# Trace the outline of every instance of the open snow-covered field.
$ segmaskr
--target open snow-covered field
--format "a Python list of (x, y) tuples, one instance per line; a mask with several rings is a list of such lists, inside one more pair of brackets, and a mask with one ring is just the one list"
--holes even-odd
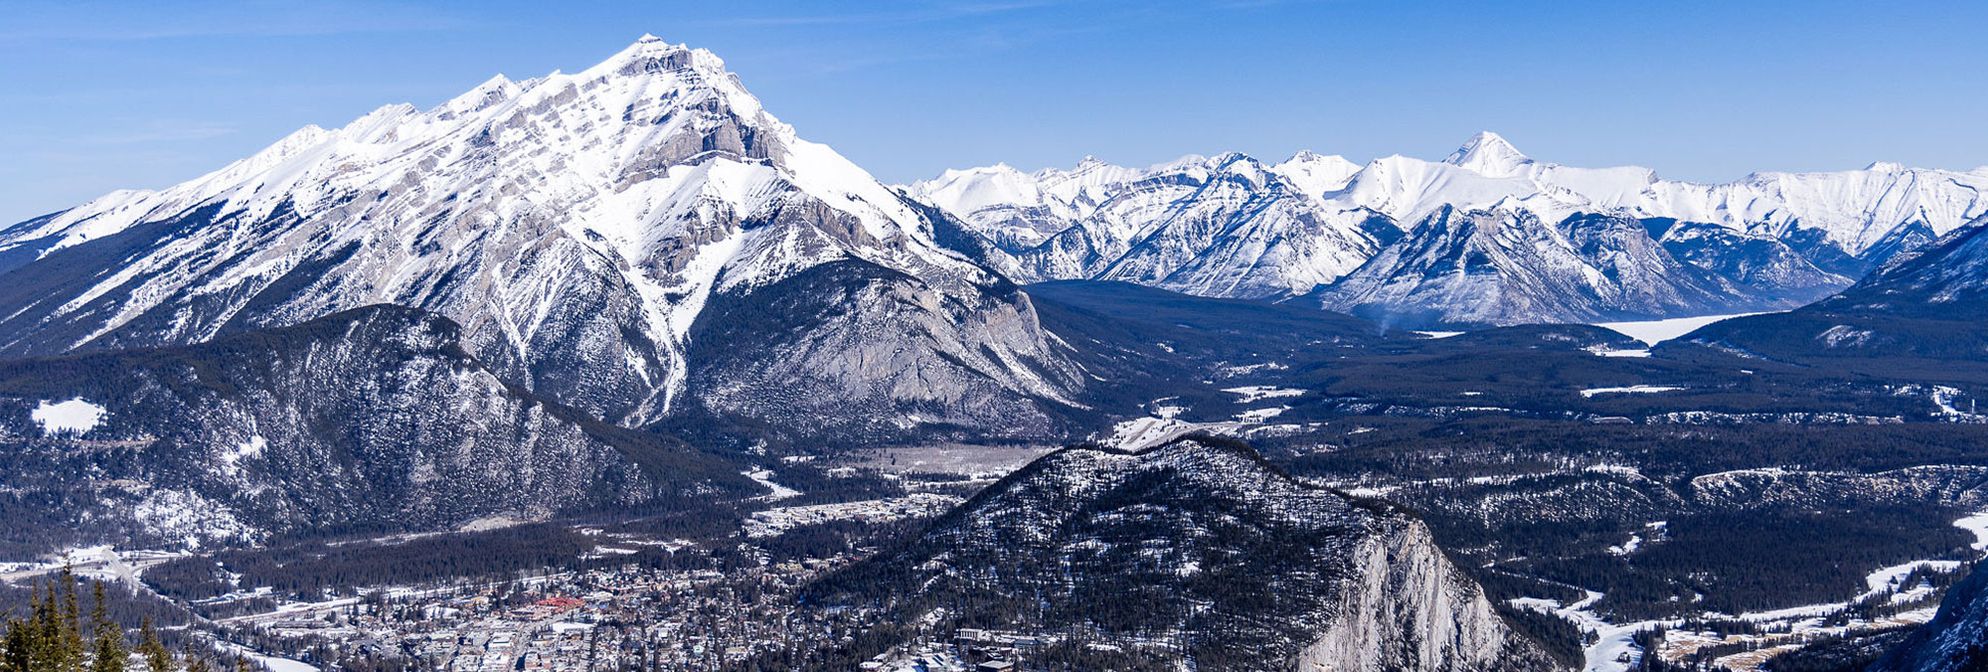
[(1623, 334), (1652, 346), (1680, 337), (1702, 327), (1729, 319), (1754, 315), (1765, 314), (1760, 312), (1700, 316), (1647, 321), (1634, 321), (1595, 323), (1593, 326), (1603, 327)]
[(64, 432), (86, 433), (95, 428), (107, 413), (106, 408), (79, 398), (69, 400), (53, 403), (43, 400), (31, 414), (31, 419), (40, 425), (47, 434), (54, 434)]
[[(1768, 314), (1766, 311), (1744, 313), (1722, 314), (1640, 321), (1597, 322), (1590, 325), (1616, 331), (1651, 346), (1677, 338), (1703, 327), (1725, 320), (1756, 315)], [(1412, 333), (1434, 339), (1448, 338), (1468, 333), (1463, 331), (1416, 331)], [(1648, 350), (1621, 350), (1617, 351), (1596, 351), (1605, 356), (1624, 356), (1633, 357), (1648, 356)]]
[(1583, 398), (1592, 398), (1599, 395), (1612, 394), (1648, 394), (1683, 390), (1685, 388), (1678, 386), (1644, 385), (1634, 385), (1630, 386), (1589, 388), (1578, 391)]

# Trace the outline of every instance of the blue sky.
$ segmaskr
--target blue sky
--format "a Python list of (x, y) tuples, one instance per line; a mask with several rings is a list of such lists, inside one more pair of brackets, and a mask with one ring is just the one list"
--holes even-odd
[(1925, 167), (1970, 168), (1988, 163), (1988, 87), (1983, 87), (1988, 3), (1275, 1), (947, 0), (854, 3), (729, 1), (618, 3), (329, 1), (319, 2), (0, 2), (0, 222), (61, 209), (112, 189), (165, 187), (237, 159), (307, 123), (335, 127), (385, 103), (437, 104), (498, 72), (517, 78), (584, 68), (648, 32), (717, 51), (776, 115), (890, 181), (908, 181), (951, 167), (1003, 161), (1024, 168), (1071, 164), (1085, 155), (1140, 166), (1186, 154), (1238, 150), (1274, 160), (1305, 148), (1361, 160), (1396, 153), (1438, 159), (1478, 129), (1496, 130), (1535, 158), (1577, 165), (1641, 164), (1676, 178), (1727, 181), (1752, 170), (1853, 169), (1882, 158)]

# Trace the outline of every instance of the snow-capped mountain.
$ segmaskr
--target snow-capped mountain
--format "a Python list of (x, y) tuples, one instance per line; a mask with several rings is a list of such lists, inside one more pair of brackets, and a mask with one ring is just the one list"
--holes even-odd
[[(1139, 172), (1088, 162), (1071, 174), (1133, 178), (1089, 183), (1077, 198), (1059, 201), (1057, 207), (1013, 206), (961, 200), (960, 195), (994, 193), (997, 173), (949, 172), (949, 180), (916, 184), (911, 191), (946, 205), (974, 229), (994, 237), (999, 249), (987, 263), (1023, 280), (1086, 279), (1130, 281), (1198, 295), (1229, 297), (1275, 297), (1303, 291), (1350, 271), (1397, 233), (1392, 223), (1362, 208), (1334, 209), (1307, 193), (1305, 185), (1324, 186), (1341, 180), (1343, 159), (1302, 155), (1277, 166), (1268, 166), (1234, 152), (1214, 157), (1188, 157)], [(1019, 225), (1036, 232), (1057, 229), (1033, 247), (1018, 248), (1013, 230)]]
[(1305, 149), (1282, 163), (1271, 166), (1271, 170), (1297, 186), (1303, 193), (1317, 195), (1336, 191), (1344, 187), (1361, 169), (1360, 165), (1337, 155), (1321, 155)]
[(960, 605), (968, 605), (975, 626), (1027, 632), (1061, 632), (1073, 626), (1098, 627), (1113, 635), (1164, 633), (1178, 641), (1170, 653), (1205, 669), (1387, 670), (1537, 670), (1557, 667), (1529, 640), (1512, 632), (1478, 585), (1449, 562), (1420, 521), (1399, 508), (1299, 482), (1275, 469), (1247, 446), (1186, 438), (1134, 454), (1080, 446), (1047, 455), (1001, 480), (939, 519), (916, 538), (817, 584), (814, 603), (883, 604), (894, 610), (894, 623), (936, 624), (942, 633)]
[(1045, 268), (1065, 268), (1073, 261), (1110, 259), (1091, 274), (1095, 279), (1135, 282), (1198, 295), (1233, 297), (1280, 296), (1345, 274), (1394, 235), (1392, 224), (1363, 209), (1330, 210), (1302, 192), (1275, 170), (1239, 154), (1228, 154), (1201, 161), (1186, 161), (1159, 171), (1131, 185), (1077, 226), (1086, 232), (1079, 239), (1104, 243), (1075, 258), (1058, 249), (1062, 234), (1040, 249), (1051, 254), (1023, 254), (1020, 259)]
[[(1585, 319), (1590, 315), (1678, 316), (1716, 312), (1737, 306), (1778, 308), (1797, 305), (1848, 285), (1870, 268), (1988, 212), (1988, 168), (1967, 172), (1913, 169), (1879, 163), (1864, 170), (1827, 173), (1759, 173), (1729, 184), (1703, 184), (1665, 180), (1643, 167), (1578, 168), (1532, 159), (1497, 134), (1480, 132), (1440, 162), (1391, 155), (1358, 166), (1340, 157), (1303, 153), (1272, 167), (1232, 153), (1213, 160), (1190, 159), (1138, 171), (1112, 170), (1117, 179), (1092, 188), (1092, 208), (1061, 200), (1053, 218), (1033, 201), (1002, 196), (1027, 191), (1034, 177), (1008, 169), (955, 171), (909, 188), (908, 192), (960, 217), (967, 227), (1001, 242), (989, 265), (1027, 281), (1054, 279), (1119, 279), (1211, 296), (1262, 298), (1317, 292), (1366, 264), (1365, 278), (1345, 280), (1361, 287), (1457, 283), (1433, 278), (1374, 276), (1411, 271), (1400, 257), (1465, 251), (1430, 239), (1452, 231), (1420, 232), (1426, 222), (1450, 223), (1443, 211), (1523, 213), (1539, 230), (1507, 229), (1513, 236), (1565, 246), (1568, 233), (1602, 221), (1588, 215), (1644, 221), (1659, 249), (1641, 258), (1528, 270), (1461, 259), (1424, 259), (1425, 265), (1474, 268), (1501, 275), (1485, 282), (1518, 288), (1549, 275), (1593, 275), (1645, 264), (1627, 277), (1575, 278), (1585, 295), (1547, 296), (1551, 288), (1539, 287), (1536, 305), (1566, 309), (1533, 312), (1514, 304), (1493, 311), (1474, 305), (1465, 312), (1415, 301), (1448, 295), (1446, 290), (1405, 291), (1396, 312), (1422, 314), (1430, 321), (1514, 323)], [(1180, 173), (1193, 168), (1264, 175), (1247, 190), (1210, 191)], [(1544, 263), (1568, 250), (1526, 252)], [(1031, 232), (1027, 238), (1005, 233), (1017, 225)], [(1026, 248), (1038, 233), (1048, 237)]]
[(1859, 305), (1866, 309), (1894, 308), (1898, 310), (1953, 317), (1958, 310), (1971, 313), (1988, 308), (1988, 215), (1962, 228), (1951, 232), (1937, 240), (1898, 255), (1838, 297), (1822, 302), (1823, 307), (1834, 309)]
[[(1771, 306), (1805, 302), (1844, 285), (1850, 278), (1829, 271), (1778, 239), (1736, 231), (1719, 225), (1696, 222), (1684, 222), (1663, 218), (1643, 218), (1641, 222), (1645, 230), (1675, 259), (1710, 274), (1723, 285), (1725, 296), (1737, 299), (1732, 305)], [(1911, 246), (1921, 245), (1923, 241), (1904, 243)]]
[(1739, 231), (1788, 239), (1810, 231), (1825, 245), (1852, 257), (1860, 257), (1899, 228), (1922, 224), (1938, 236), (1987, 211), (1988, 167), (1967, 172), (1907, 168), (1891, 163), (1875, 163), (1863, 170), (1807, 173), (1765, 172), (1727, 183), (1705, 184), (1661, 179), (1652, 171), (1642, 167), (1578, 168), (1531, 159), (1495, 133), (1480, 133), (1439, 163), (1392, 155), (1369, 163), (1340, 193), (1327, 195), (1378, 210), (1404, 222), (1417, 222), (1443, 206), (1478, 210), (1506, 200), (1524, 205), (1542, 220), (1552, 224), (1577, 211), (1717, 224)]
[(0, 479), (18, 500), (7, 509), (6, 544), (137, 544), (179, 547), (259, 543), (275, 536), (351, 529), (442, 530), (494, 515), (527, 521), (567, 512), (714, 496), (746, 497), (760, 490), (726, 462), (665, 439), (608, 426), (507, 384), (460, 348), (458, 326), (428, 312), (393, 306), (369, 306), (288, 327), (237, 334), (195, 345), (0, 363), (0, 434), (9, 448)]
[[(792, 317), (790, 329), (860, 332), (894, 355), (889, 362), (847, 367), (834, 352), (797, 364), (824, 397), (853, 393), (922, 405), (934, 418), (973, 425), (974, 399), (1009, 397), (1060, 404), (1082, 383), (1037, 327), (1026, 296), (1003, 289), (1005, 281), (936, 243), (924, 213), (828, 147), (804, 140), (766, 111), (714, 54), (647, 37), (585, 71), (514, 82), (500, 76), (430, 110), (388, 105), (334, 131), (308, 126), (255, 155), (197, 179), (156, 192), (122, 192), (0, 231), (0, 260), (19, 266), (0, 285), (0, 356), (203, 341), (228, 331), (294, 323), (363, 304), (394, 303), (435, 311), (462, 324), (467, 348), (508, 378), (614, 421), (634, 423), (661, 417), (686, 404), (722, 405), (726, 396), (687, 394), (693, 368), (723, 377), (720, 363), (687, 361), (691, 335), (711, 303), (736, 302), (822, 266), (845, 268), (888, 290), (845, 298), (890, 299), (887, 304)], [(894, 381), (906, 370), (944, 383), (913, 388)]]
[(1901, 253), (1854, 285), (1834, 295), (1787, 313), (1749, 317), (1711, 325), (1687, 335), (1684, 341), (1771, 358), (1794, 360), (1860, 360), (1875, 368), (1894, 368), (1896, 359), (1919, 357), (1949, 361), (1949, 368), (1961, 362), (1988, 362), (1988, 330), (1981, 325), (1988, 316), (1988, 215), (1912, 251)]
[(1671, 315), (1782, 309), (1812, 301), (1849, 281), (1821, 270), (1777, 240), (1751, 236), (1714, 225), (1576, 212), (1555, 223), (1542, 221), (1532, 210), (1507, 204), (1467, 212), (1445, 207), (1418, 223), (1411, 232), (1353, 272), (1311, 296), (1328, 309), (1357, 314), (1405, 328), (1439, 324), (1500, 325), (1541, 322), (1590, 322), (1614, 319), (1652, 319)]
[(1021, 250), (1034, 246), (1098, 208), (1115, 187), (1140, 177), (1142, 171), (1108, 164), (1088, 156), (1071, 170), (1047, 169), (1025, 174), (1005, 164), (962, 170), (948, 170), (936, 178), (915, 183), (907, 189), (928, 202), (939, 204), (1006, 249)]
[(1350, 275), (1321, 290), (1316, 298), (1327, 308), (1411, 327), (1438, 323), (1503, 324), (1537, 321), (1580, 322), (1609, 317), (1652, 316), (1719, 305), (1723, 297), (1715, 283), (1698, 269), (1675, 260), (1633, 219), (1597, 215), (1569, 217), (1558, 225), (1540, 221), (1532, 211), (1522, 208), (1462, 211), (1446, 207), (1417, 224), (1410, 236), (1387, 248)]
[(1525, 168), (1534, 164), (1533, 160), (1497, 134), (1486, 131), (1475, 135), (1444, 159), (1442, 163), (1466, 169), (1484, 176), (1498, 178), (1514, 176)]

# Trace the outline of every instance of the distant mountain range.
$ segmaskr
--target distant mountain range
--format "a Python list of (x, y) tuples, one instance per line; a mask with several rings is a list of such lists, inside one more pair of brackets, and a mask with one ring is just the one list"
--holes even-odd
[[(918, 487), (976, 496), (935, 520), (886, 529), (888, 547), (809, 586), (805, 605), (885, 618), (879, 636), (949, 636), (969, 628), (1098, 635), (1136, 661), (1141, 646), (1212, 669), (1555, 670), (1583, 654), (1577, 624), (1514, 603), (1671, 615), (1701, 599), (1780, 608), (1747, 566), (1747, 596), (1710, 595), (1671, 578), (1703, 573), (1705, 586), (1741, 583), (1692, 569), (1695, 555), (1622, 585), (1635, 546), (1682, 514), (1743, 516), (1756, 496), (1689, 497), (1679, 484), (1771, 481), (1815, 459), (1848, 473), (1978, 463), (1978, 397), (1988, 387), (1988, 168), (1959, 172), (1876, 164), (1855, 172), (1758, 174), (1723, 185), (1661, 180), (1647, 168), (1576, 168), (1533, 160), (1493, 133), (1479, 134), (1440, 162), (1390, 156), (1364, 164), (1307, 152), (1273, 165), (1235, 152), (1131, 169), (1088, 158), (1071, 170), (965, 169), (895, 188), (774, 118), (712, 54), (646, 36), (596, 66), (517, 82), (500, 76), (431, 109), (387, 105), (336, 130), (307, 127), (252, 156), (165, 190), (120, 192), (0, 230), (0, 553), (25, 555), (95, 543), (189, 550), (341, 534), (450, 530), (566, 516), (677, 512), (724, 529), (742, 511), (774, 508), (768, 489), (815, 504), (881, 503)], [(990, 445), (1032, 456), (1072, 443), (1007, 475), (883, 473), (867, 460), (897, 449), (972, 452)], [(1929, 519), (1978, 502), (1976, 471), (1937, 468), (1904, 482), (1955, 496), (1898, 502), (1885, 521)], [(1580, 323), (1763, 311), (1656, 344)], [(1886, 563), (1952, 548), (1930, 534), (1855, 558)], [(1975, 579), (1936, 624), (1964, 630), (1980, 620)], [(1425, 517), (1323, 483), (1422, 499)], [(1477, 538), (1461, 568), (1429, 526)], [(722, 545), (748, 566), (764, 560), (721, 528)], [(1947, 656), (1955, 639), (1921, 640), (1920, 656)]]
[(909, 186), (906, 191), (951, 213), (994, 244), (977, 253), (989, 265), (1026, 280), (1073, 279), (1125, 280), (1205, 296), (1283, 299), (1300, 296), (1329, 309), (1370, 315), (1390, 323), (1487, 325), (1654, 318), (1799, 306), (1850, 284), (1870, 269), (1988, 212), (1988, 167), (1968, 172), (1915, 169), (1880, 162), (1863, 170), (1825, 173), (1760, 173), (1732, 183), (1704, 184), (1663, 180), (1644, 167), (1576, 168), (1532, 160), (1496, 134), (1480, 133), (1439, 163), (1392, 155), (1363, 165), (1306, 152), (1273, 166), (1239, 154), (1187, 159), (1143, 169), (1116, 167), (1089, 158), (1075, 169), (1022, 173), (1005, 165), (954, 171)]

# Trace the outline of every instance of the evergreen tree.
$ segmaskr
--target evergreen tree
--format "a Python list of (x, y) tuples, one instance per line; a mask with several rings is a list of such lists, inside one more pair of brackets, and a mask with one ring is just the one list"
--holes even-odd
[(44, 585), (35, 585), (28, 619), (9, 619), (4, 636), (0, 636), (0, 672), (82, 672), (85, 659), (85, 648), (81, 635), (81, 620), (76, 597), (76, 581), (72, 571), (65, 567), (58, 577)]
[(0, 640), (0, 647), (5, 647), (0, 652), (0, 672), (29, 672), (33, 658), (33, 643), (31, 625), (29, 621), (24, 621), (17, 618), (9, 618), (4, 640)]
[(206, 661), (204, 657), (199, 656), (190, 642), (186, 647), (183, 653), (183, 658), (185, 662), (185, 672), (215, 672), (211, 665)]
[(148, 672), (174, 672), (175, 667), (172, 654), (159, 639), (158, 635), (152, 624), (151, 620), (148, 616), (141, 625), (141, 641), (138, 651), (145, 659)]
[(54, 669), (61, 672), (81, 672), (84, 663), (86, 648), (82, 634), (82, 618), (78, 597), (78, 583), (71, 567), (65, 565), (59, 575), (58, 581), (62, 596), (57, 642), (53, 659)]
[(60, 617), (55, 585), (51, 583), (45, 586), (37, 585), (32, 610), (30, 640), (27, 644), (28, 658), (25, 672), (61, 672), (61, 668), (56, 663), (60, 638)]
[(125, 672), (128, 654), (123, 633), (120, 627), (109, 619), (105, 587), (101, 581), (94, 584), (94, 601), (92, 616), (95, 640), (93, 650), (91, 672)]
[(36, 598), (32, 611), (32, 626), (28, 644), (26, 672), (75, 672), (78, 667), (69, 656), (71, 648), (69, 638), (74, 627), (65, 608), (63, 584), (73, 577), (65, 570), (59, 577), (36, 589)]

